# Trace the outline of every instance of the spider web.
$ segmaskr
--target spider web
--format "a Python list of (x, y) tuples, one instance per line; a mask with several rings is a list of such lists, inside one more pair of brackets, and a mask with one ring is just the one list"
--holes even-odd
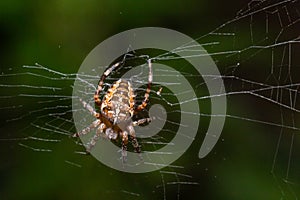
[[(200, 128), (193, 144), (183, 156), (171, 165), (156, 172), (141, 174), (124, 174), (110, 169), (91, 157), (85, 155), (84, 148), (80, 140), (68, 137), (76, 132), (72, 118), (72, 99), (77, 97), (72, 95), (73, 83), (78, 78), (82, 79), (82, 94), (92, 97), (96, 86), (90, 83), (100, 79), (98, 65), (89, 74), (65, 73), (54, 70), (47, 66), (38, 64), (30, 66), (26, 65), (21, 68), (9, 69), (1, 73), (1, 112), (1, 144), (4, 157), (2, 166), (4, 170), (12, 165), (11, 156), (18, 158), (28, 154), (49, 164), (42, 164), (38, 168), (48, 166), (51, 161), (58, 161), (58, 166), (52, 167), (79, 174), (84, 173), (90, 179), (103, 180), (108, 179), (117, 184), (108, 183), (100, 185), (103, 197), (138, 198), (183, 199), (195, 193), (194, 198), (205, 196), (212, 198), (241, 198), (248, 194), (250, 199), (298, 199), (300, 195), (299, 148), (299, 97), (300, 75), (298, 55), (300, 51), (299, 40), (300, 20), (299, 1), (262, 1), (253, 0), (236, 13), (236, 17), (197, 39), (217, 64), (225, 84), (228, 104), (225, 126), (221, 138), (211, 153), (204, 159), (199, 159), (197, 155), (210, 119), (219, 116), (211, 115), (209, 99), (218, 97), (209, 96), (201, 75), (196, 73), (190, 68), (175, 62), (182, 62), (182, 58), (173, 57), (176, 51), (185, 51), (188, 57), (208, 56), (195, 50), (194, 46), (184, 45), (170, 53), (161, 53), (156, 56), (156, 62), (167, 62), (191, 82), (197, 80), (194, 89), (198, 97), (186, 101), (198, 101), (201, 111)], [(181, 125), (177, 119), (180, 112), (180, 103), (174, 97), (181, 94), (173, 94), (164, 87), (160, 95), (154, 94), (159, 90), (161, 83), (154, 83), (150, 101), (165, 105), (168, 118), (165, 126), (159, 134), (149, 139), (139, 139), (142, 148), (149, 151), (161, 148), (176, 134), (176, 128)], [(108, 78), (107, 88), (111, 82), (118, 79), (122, 72), (118, 72)], [(160, 72), (161, 76), (173, 76), (176, 81), (176, 75), (166, 71)], [(92, 118), (83, 117), (82, 122), (85, 126), (91, 123)], [(123, 70), (131, 70), (135, 66), (128, 64)], [(12, 184), (4, 174), (3, 183)], [(145, 88), (136, 88), (139, 94), (145, 92)], [(70, 174), (68, 185), (80, 178), (72, 179)], [(145, 75), (141, 74), (135, 77), (137, 81)], [(145, 53), (136, 57), (141, 58), (149, 55)], [(132, 180), (132, 184), (123, 184), (127, 180)], [(167, 84), (177, 84), (175, 80)], [(91, 195), (100, 195), (91, 191)], [(92, 186), (85, 182), (93, 191)]]

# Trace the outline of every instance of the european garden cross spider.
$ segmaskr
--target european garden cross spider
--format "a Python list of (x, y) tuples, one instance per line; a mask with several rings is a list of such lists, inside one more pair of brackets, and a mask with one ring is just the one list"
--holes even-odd
[(79, 132), (75, 133), (72, 137), (78, 137), (82, 135), (88, 134), (91, 130), (96, 128), (96, 133), (85, 147), (88, 154), (96, 144), (97, 140), (101, 137), (109, 139), (116, 140), (119, 135), (122, 139), (122, 154), (123, 162), (126, 158), (127, 152), (128, 135), (130, 137), (133, 146), (136, 152), (140, 154), (141, 149), (136, 138), (134, 127), (151, 121), (151, 118), (144, 118), (133, 122), (132, 117), (145, 108), (149, 100), (149, 95), (151, 90), (152, 78), (152, 67), (151, 60), (148, 59), (149, 74), (148, 75), (148, 83), (143, 102), (139, 106), (135, 105), (135, 95), (130, 81), (120, 79), (113, 83), (101, 101), (100, 94), (102, 92), (104, 81), (111, 73), (123, 65), (121, 61), (107, 68), (101, 77), (96, 91), (94, 95), (95, 104), (100, 107), (100, 113), (96, 112), (94, 108), (86, 102), (80, 99), (83, 105), (93, 116), (97, 118), (94, 122)]

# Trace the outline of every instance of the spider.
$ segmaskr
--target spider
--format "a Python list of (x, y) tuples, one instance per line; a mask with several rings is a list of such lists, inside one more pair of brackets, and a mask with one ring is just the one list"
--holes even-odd
[(90, 125), (79, 132), (75, 133), (72, 137), (78, 137), (89, 133), (93, 129), (97, 129), (95, 134), (86, 145), (86, 152), (90, 153), (100, 137), (103, 137), (112, 140), (116, 140), (119, 136), (122, 140), (122, 155), (123, 161), (126, 161), (127, 151), (128, 137), (131, 139), (135, 152), (139, 153), (141, 152), (141, 148), (137, 141), (134, 126), (138, 126), (150, 122), (151, 118), (145, 118), (135, 121), (131, 120), (141, 111), (146, 108), (149, 101), (149, 95), (151, 90), (152, 78), (152, 68), (151, 59), (147, 60), (149, 70), (148, 79), (148, 83), (146, 91), (144, 95), (144, 99), (140, 105), (136, 105), (135, 100), (135, 95), (130, 81), (120, 79), (113, 83), (111, 87), (107, 91), (102, 100), (100, 98), (100, 93), (102, 92), (105, 79), (114, 71), (121, 67), (123, 63), (119, 62), (107, 68), (101, 77), (94, 95), (95, 104), (100, 108), (100, 112), (96, 112), (92, 106), (80, 99), (83, 105), (96, 119)]

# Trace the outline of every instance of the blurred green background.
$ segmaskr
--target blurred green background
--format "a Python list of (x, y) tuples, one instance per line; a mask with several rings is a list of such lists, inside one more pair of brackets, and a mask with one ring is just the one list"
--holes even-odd
[[(41, 141), (32, 142), (32, 146), (49, 146), (54, 152), (37, 152), (18, 145), (23, 141), (16, 139), (28, 135), (51, 137), (41, 131), (27, 126), (36, 119), (28, 118), (8, 123), (4, 120), (20, 115), (15, 110), (1, 109), (1, 124), (0, 199), (125, 199), (269, 199), (295, 199), (300, 196), (299, 177), (299, 131), (281, 128), (281, 118), (292, 127), (297, 127), (299, 117), (290, 110), (281, 109), (277, 104), (264, 101), (253, 96), (242, 95), (234, 98), (228, 97), (228, 106), (229, 114), (234, 113), (241, 117), (273, 122), (280, 126), (271, 126), (264, 123), (228, 118), (220, 140), (214, 150), (205, 158), (201, 160), (197, 157), (203, 135), (199, 137), (190, 148), (175, 164), (185, 168), (173, 170), (179, 173), (191, 175), (191, 178), (181, 177), (182, 182), (197, 183), (199, 184), (166, 184), (178, 181), (175, 175), (156, 172), (145, 174), (127, 174), (110, 169), (91, 157), (74, 154), (74, 149), (80, 149), (69, 137), (63, 137), (59, 143), (49, 143)], [(227, 1), (207, 0), (203, 1), (189, 0), (142, 1), (126, 0), (98, 1), (94, 0), (84, 1), (61, 0), (45, 1), (9, 1), (5, 0), (0, 2), (0, 37), (1, 41), (0, 70), (1, 74), (18, 73), (22, 65), (33, 65), (39, 63), (62, 73), (76, 73), (87, 54), (98, 44), (107, 38), (122, 31), (134, 28), (147, 26), (162, 27), (176, 30), (194, 38), (198, 38), (234, 18), (239, 10), (247, 6), (248, 1), (233, 0)], [(266, 83), (274, 82), (269, 78), (271, 63), (269, 51), (253, 58), (247, 54), (222, 58), (215, 56), (221, 73)], [(216, 36), (206, 37), (202, 42), (221, 41), (221, 47), (208, 49), (209, 52), (229, 51), (248, 47), (251, 42), (248, 38), (250, 21), (249, 17), (227, 31), (239, 34), (235, 40), (222, 38)], [(18, 112), (25, 113), (35, 107), (35, 101), (18, 98), (7, 99), (2, 97), (22, 93), (22, 88), (9, 88), (1, 87), (1, 108), (22, 103), (27, 106)], [(3, 76), (0, 84), (26, 81), (27, 84), (37, 84), (36, 80), (23, 77), (7, 77)], [(231, 80), (225, 83), (228, 90), (233, 91), (245, 87)], [(71, 82), (65, 86), (67, 95), (71, 95)], [(68, 160), (77, 161), (82, 167), (77, 167), (69, 163)], [(299, 82), (299, 76), (294, 70), (293, 82)], [(239, 60), (246, 61), (239, 67), (233, 65)], [(266, 31), (260, 29), (255, 32), (263, 35)], [(281, 98), (286, 98), (290, 94), (280, 93)], [(276, 22), (270, 19), (270, 24), (277, 28)], [(278, 156), (274, 161), (274, 156), (278, 149)], [(278, 146), (278, 137), (282, 137)], [(293, 147), (291, 155), (289, 147)]]

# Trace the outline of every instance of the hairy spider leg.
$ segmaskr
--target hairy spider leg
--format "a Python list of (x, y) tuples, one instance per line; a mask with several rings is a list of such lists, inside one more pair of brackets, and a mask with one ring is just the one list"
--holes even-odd
[(137, 140), (136, 138), (136, 134), (134, 129), (133, 126), (129, 126), (128, 128), (129, 132), (129, 135), (132, 142), (132, 144), (134, 148), (137, 153), (141, 153), (141, 149), (140, 145), (139, 145)]
[(101, 106), (101, 103), (100, 94), (103, 88), (104, 81), (111, 73), (112, 72), (121, 66), (122, 66), (122, 62), (119, 62), (115, 64), (110, 67), (108, 67), (102, 75), (99, 81), (96, 92), (95, 91), (94, 97), (95, 103), (99, 106)]
[(124, 164), (127, 160), (127, 151), (128, 137), (128, 133), (127, 131), (123, 131), (121, 135), (122, 135), (122, 160)]
[(78, 137), (82, 135), (84, 135), (88, 133), (95, 128), (100, 125), (101, 121), (98, 119), (91, 123), (90, 125), (79, 132), (72, 135), (74, 136), (71, 137)]
[[(93, 129), (97, 127), (97, 126), (102, 122), (98, 119), (96, 120), (91, 124), (87, 127), (79, 132), (72, 135), (74, 136), (71, 137), (78, 137), (82, 135), (84, 135), (88, 133)], [(81, 99), (80, 98), (80, 102), (84, 105), (82, 106), (87, 109), (94, 117), (99, 118), (99, 113), (96, 112), (88, 103)]]
[(137, 107), (136, 112), (144, 109), (147, 105), (149, 101), (149, 96), (151, 91), (151, 87), (153, 78), (152, 71), (152, 66), (151, 59), (148, 59), (147, 61), (149, 70), (148, 79), (148, 83), (147, 87), (142, 104)]
[(97, 130), (96, 129), (96, 133), (89, 142), (86, 147), (86, 149), (87, 153), (91, 153), (90, 152), (96, 144), (99, 139), (100, 138), (102, 133), (103, 133), (103, 131), (105, 128), (106, 127), (104, 123), (101, 123)]
[(91, 114), (92, 115), (97, 118), (99, 118), (100, 114), (96, 112), (92, 106), (83, 100), (81, 99), (79, 99), (80, 101), (83, 105), (83, 107), (87, 109)]
[(142, 119), (141, 119), (137, 121), (133, 121), (132, 125), (134, 126), (138, 126), (143, 124), (151, 122), (153, 120), (150, 118), (144, 118)]

